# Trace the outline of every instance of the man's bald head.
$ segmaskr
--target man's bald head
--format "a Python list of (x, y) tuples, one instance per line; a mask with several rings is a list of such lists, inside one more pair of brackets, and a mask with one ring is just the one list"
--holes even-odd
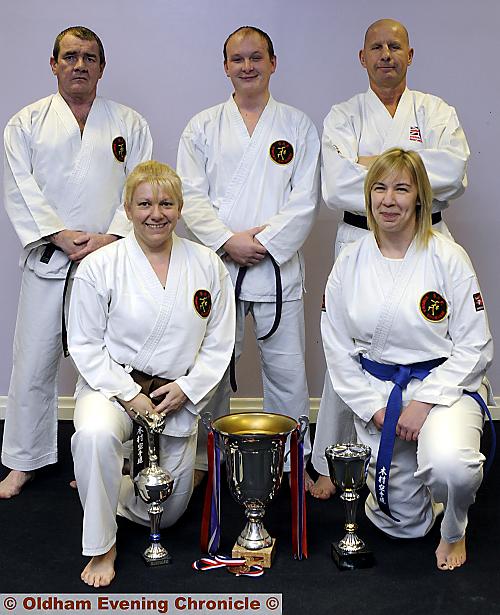
[(366, 46), (367, 40), (372, 31), (380, 27), (388, 27), (392, 29), (399, 30), (404, 37), (408, 46), (410, 45), (409, 40), (409, 36), (408, 32), (406, 28), (401, 22), (391, 19), (384, 18), (376, 21), (371, 24), (368, 28), (365, 34), (364, 41), (364, 46)]
[(381, 19), (370, 25), (365, 34), (364, 47), (358, 54), (362, 65), (367, 71), (371, 87), (380, 98), (382, 90), (386, 94), (401, 96), (406, 86), (406, 73), (413, 60), (413, 50), (409, 44), (408, 30), (399, 22), (391, 19)]

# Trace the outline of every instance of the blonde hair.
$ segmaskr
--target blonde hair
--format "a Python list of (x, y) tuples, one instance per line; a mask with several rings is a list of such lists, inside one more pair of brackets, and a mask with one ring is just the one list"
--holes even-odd
[(376, 239), (379, 240), (379, 229), (372, 211), (371, 193), (375, 184), (390, 175), (407, 172), (417, 188), (416, 229), (415, 235), (419, 246), (426, 247), (433, 233), (432, 226), (432, 190), (424, 164), (419, 154), (415, 151), (398, 148), (391, 148), (380, 155), (370, 168), (365, 179), (364, 187), (365, 205), (368, 224), (369, 229), (374, 233)]
[(169, 165), (152, 160), (139, 163), (128, 176), (125, 185), (125, 203), (130, 205), (135, 191), (140, 184), (147, 183), (153, 187), (154, 192), (164, 189), (174, 201), (180, 212), (183, 204), (182, 185), (180, 177), (177, 174)]

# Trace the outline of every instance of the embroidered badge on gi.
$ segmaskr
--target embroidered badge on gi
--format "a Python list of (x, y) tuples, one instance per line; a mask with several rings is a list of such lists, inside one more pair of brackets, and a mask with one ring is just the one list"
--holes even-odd
[(126, 142), (123, 137), (119, 136), (114, 139), (112, 143), (112, 147), (113, 153), (115, 157), (118, 161), (123, 163), (125, 161), (126, 153)]
[(421, 312), (425, 319), (431, 322), (441, 322), (447, 316), (448, 308), (446, 300), (441, 295), (435, 291), (427, 291), (421, 298), (419, 304)]
[(476, 311), (482, 311), (486, 308), (484, 308), (484, 303), (480, 292), (473, 294), (473, 298)]
[(293, 147), (290, 143), (285, 140), (278, 140), (271, 144), (269, 151), (270, 156), (272, 160), (276, 163), (280, 165), (284, 165), (289, 164), (292, 160), (294, 156), (294, 152)]
[(197, 313), (203, 318), (207, 318), (210, 313), (212, 304), (211, 301), (211, 296), (209, 290), (201, 289), (196, 291), (193, 297), (193, 302)]
[(414, 141), (422, 143), (422, 140), (420, 130), (418, 126), (411, 126), (409, 132), (409, 139), (410, 141)]

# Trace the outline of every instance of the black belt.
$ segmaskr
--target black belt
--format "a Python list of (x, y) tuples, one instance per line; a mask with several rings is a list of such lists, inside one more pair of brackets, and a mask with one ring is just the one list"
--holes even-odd
[[(65, 313), (66, 307), (66, 300), (69, 283), (73, 269), (78, 263), (71, 261), (66, 276), (63, 290), (61, 324), (61, 338), (64, 357), (68, 357), (69, 355), (67, 337), (67, 329)], [(45, 248), (40, 258), (40, 262), (48, 264), (55, 251), (62, 251), (62, 249), (50, 242)]]
[(61, 317), (62, 321), (61, 325), (62, 327), (61, 331), (63, 352), (66, 359), (69, 355), (67, 336), (67, 329), (65, 313), (67, 293), (72, 271), (77, 264), (75, 261), (71, 261), (66, 275), (63, 292), (62, 307), (62, 315)]
[[(343, 215), (343, 220), (345, 223), (360, 229), (368, 230), (367, 217), (359, 214), (355, 214), (351, 212), (345, 211)], [(442, 216), (441, 212), (434, 212), (431, 217), (433, 225), (437, 224), (442, 221)]]
[[(280, 268), (275, 259), (268, 253), (270, 259), (274, 269), (275, 275), (276, 299), (276, 305), (274, 321), (269, 331), (264, 335), (258, 338), (258, 340), (266, 340), (274, 334), (278, 327), (281, 319), (282, 307), (282, 283), (280, 271)], [(241, 287), (248, 268), (246, 265), (239, 268), (235, 286), (235, 300), (238, 301), (241, 291)], [(235, 368), (235, 350), (234, 347), (230, 363), (230, 382), (233, 392), (237, 392), (237, 386)]]

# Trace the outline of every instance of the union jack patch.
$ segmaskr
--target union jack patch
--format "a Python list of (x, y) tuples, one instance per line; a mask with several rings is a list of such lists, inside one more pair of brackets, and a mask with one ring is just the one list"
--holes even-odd
[(409, 139), (410, 141), (414, 141), (422, 143), (422, 139), (420, 130), (418, 126), (411, 126), (409, 132)]
[(473, 298), (476, 311), (482, 311), (485, 309), (483, 300), (480, 292), (473, 294)]

